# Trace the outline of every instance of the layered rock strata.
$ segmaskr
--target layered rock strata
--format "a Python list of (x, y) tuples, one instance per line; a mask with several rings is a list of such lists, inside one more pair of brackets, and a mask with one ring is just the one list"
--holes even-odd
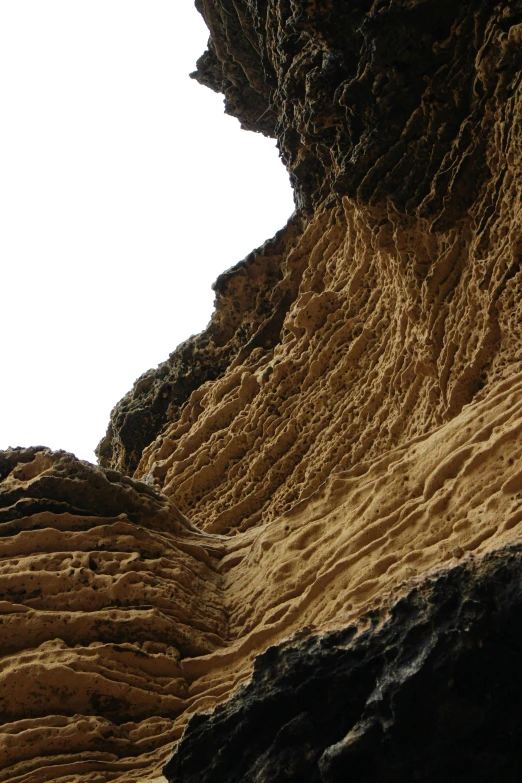
[(145, 485), (111, 471), (104, 472), (65, 453), (38, 448), (4, 452), (0, 456), (0, 514), (1, 548), (0, 571), (1, 650), (0, 669), (0, 712), (2, 716), (0, 781), (141, 780), (141, 770), (151, 766), (151, 752), (180, 736), (174, 720), (188, 705), (188, 684), (180, 665), (183, 657), (209, 653), (221, 645), (227, 626), (215, 570), (220, 548), (201, 547), (201, 540), (169, 502)]
[(521, 682), (519, 672), (522, 637), (519, 617), (522, 606), (521, 544), (487, 557), (473, 559), (453, 568), (434, 573), (388, 607), (367, 614), (346, 629), (292, 641), (270, 649), (256, 660), (251, 683), (212, 713), (193, 716), (176, 753), (165, 769), (168, 780), (189, 783), (239, 783), (258, 780), (333, 783), (351, 781), (403, 783), (407, 781), (519, 781), (522, 774), (522, 752), (519, 741)]
[(176, 420), (191, 394), (206, 382), (221, 377), (236, 357), (246, 355), (258, 344), (271, 344), (276, 343), (285, 311), (285, 303), (273, 301), (270, 295), (275, 285), (281, 278), (286, 256), (302, 229), (302, 219), (296, 214), (276, 236), (219, 277), (213, 286), (215, 293), (215, 309), (208, 327), (204, 332), (185, 341), (157, 368), (146, 372), (137, 380), (131, 392), (115, 406), (105, 438), (99, 444), (96, 451), (101, 466), (115, 468), (131, 475), (138, 465), (143, 451), (170, 420)]
[[(214, 715), (193, 718), (166, 773), (169, 780), (345, 780), (406, 780), (466, 779), (462, 771), (477, 747), (489, 743), (473, 773), (519, 780), (518, 757), (502, 739), (506, 689), (519, 646), (517, 573), (522, 519), (522, 330), (520, 326), (522, 5), (517, 2), (404, 0), (305, 2), (202, 0), (197, 4), (210, 29), (209, 48), (194, 77), (225, 94), (226, 108), (247, 128), (276, 136), (296, 192), (297, 212), (278, 236), (217, 279), (215, 313), (207, 331), (179, 347), (162, 366), (145, 374), (115, 409), (99, 452), (101, 469), (42, 448), (5, 452), (0, 459), (1, 560), (3, 760), (0, 782), (160, 781), (162, 768), (193, 713)], [(473, 695), (463, 672), (468, 665), (492, 684), (496, 666), (506, 666), (497, 700), (489, 684)], [(425, 721), (425, 742), (408, 749), (408, 731)], [(418, 689), (436, 705), (430, 714), (410, 696)], [(439, 749), (448, 738), (463, 751), (444, 758)], [(324, 698), (340, 684), (340, 699)]]

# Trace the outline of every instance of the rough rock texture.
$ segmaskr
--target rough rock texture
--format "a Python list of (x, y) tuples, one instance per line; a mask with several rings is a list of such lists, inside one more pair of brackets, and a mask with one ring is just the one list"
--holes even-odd
[(368, 783), (420, 781), (519, 781), (522, 777), (522, 751), (519, 726), (522, 689), (519, 660), (522, 653), (522, 549), (520, 545), (433, 575), (381, 612), (371, 612), (346, 629), (274, 646), (256, 660), (251, 683), (213, 713), (192, 717), (176, 754), (164, 770), (168, 780), (189, 783), (243, 783), (249, 780), (342, 783), (347, 780)]
[(115, 406), (105, 438), (99, 444), (96, 451), (101, 466), (115, 468), (129, 474), (133, 473), (139, 463), (143, 449), (160, 433), (168, 421), (176, 420), (192, 392), (206, 382), (221, 377), (232, 362), (245, 357), (258, 345), (270, 347), (277, 341), (287, 303), (272, 298), (271, 293), (281, 276), (285, 259), (302, 227), (302, 220), (295, 214), (276, 236), (219, 277), (213, 286), (215, 293), (215, 309), (206, 331), (185, 341), (158, 368), (149, 370), (138, 379), (130, 393)]
[(244, 127), (277, 137), (296, 192), (297, 205), (311, 211), (333, 193), (351, 196), (366, 204), (390, 202), (403, 213), (438, 217), (441, 223), (449, 223), (467, 210), (489, 170), (484, 152), (488, 134), (499, 119), (490, 109), (510, 99), (521, 63), (520, 35), (521, 3), (489, 0), (320, 0), (196, 0), (212, 34), (209, 48), (198, 64), (197, 80), (225, 94), (226, 111), (239, 118)]
[[(225, 94), (226, 108), (248, 128), (276, 136), (295, 189), (297, 210), (285, 230), (216, 281), (216, 312), (206, 332), (181, 345), (162, 366), (145, 374), (113, 411), (108, 432), (99, 449), (101, 469), (41, 448), (6, 452), (0, 459), (0, 607), (7, 632), (1, 637), (2, 781), (89, 783), (161, 780), (161, 768), (192, 715), (218, 708), (213, 717), (195, 718), (168, 769), (169, 780), (361, 780), (463, 780), (520, 778), (516, 708), (504, 695), (511, 676), (515, 697), (520, 689), (513, 660), (519, 657), (519, 546), (522, 528), (521, 125), (522, 3), (481, 0), (326, 0), (201, 0), (198, 4), (211, 32), (208, 48), (194, 77)], [(455, 750), (453, 768), (443, 758), (442, 743)], [(475, 692), (470, 694), (468, 666), (476, 673)], [(426, 742), (407, 742), (413, 728)], [(480, 746), (484, 765), (470, 760)], [(313, 700), (321, 704), (320, 732)]]
[(211, 652), (221, 645), (227, 627), (215, 571), (221, 553), (210, 544), (202, 548), (201, 535), (193, 532), (172, 504), (145, 485), (111, 471), (103, 471), (64, 452), (54, 453), (40, 447), (0, 453), (0, 624), (0, 713), (3, 725), (0, 736), (0, 781), (93, 781), (142, 779), (141, 770), (150, 766), (150, 752), (180, 736), (174, 720), (189, 704), (188, 686), (180, 664), (181, 658)]

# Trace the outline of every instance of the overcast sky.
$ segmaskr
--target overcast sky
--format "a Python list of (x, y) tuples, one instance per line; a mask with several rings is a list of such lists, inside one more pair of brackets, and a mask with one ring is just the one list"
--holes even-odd
[(224, 115), (222, 98), (187, 77), (206, 45), (207, 31), (191, 0), (0, 0), (0, 304), (3, 329), (0, 377), (0, 448), (41, 444), (71, 451), (81, 458), (95, 461), (93, 449), (104, 434), (111, 409), (143, 372), (163, 361), (182, 340), (206, 327), (213, 306), (212, 280), (283, 226), (294, 207), (288, 181), (273, 141), (241, 130), (237, 121)]

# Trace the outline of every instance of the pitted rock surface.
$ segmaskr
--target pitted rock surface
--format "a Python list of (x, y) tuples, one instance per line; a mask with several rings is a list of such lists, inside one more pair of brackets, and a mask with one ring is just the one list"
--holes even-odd
[(508, 101), (521, 64), (519, 39), (522, 8), (519, 2), (452, 0), (330, 0), (237, 0), (233, 3), (197, 0), (211, 33), (209, 48), (199, 62), (195, 78), (225, 95), (226, 112), (238, 117), (244, 127), (276, 137), (294, 185), (298, 207), (311, 211), (332, 194), (349, 196), (368, 204), (392, 202), (399, 211), (426, 217), (437, 213), (441, 223), (451, 222), (471, 204), (488, 171), (483, 147), (497, 119), (491, 110)]
[[(477, 743), (500, 735), (502, 700), (488, 712), (487, 687), (470, 707), (440, 691), (440, 718), (423, 761), (412, 747), (408, 766), (407, 729), (423, 712), (405, 702), (396, 723), (370, 723), (365, 706), (372, 690), (362, 684), (351, 701), (321, 703), (326, 726), (337, 728), (318, 742), (311, 706), (293, 711), (290, 693), (285, 728), (270, 689), (258, 705), (267, 727), (243, 758), (238, 758), (233, 735), (221, 741), (224, 715), (242, 738), (255, 730), (245, 706), (261, 679), (284, 695), (284, 670), (299, 679), (300, 663), (334, 642), (368, 655), (368, 673), (384, 672), (379, 647), (385, 633), (401, 662), (413, 643), (401, 635), (432, 617), (441, 671), (465, 645), (464, 614), (437, 614), (441, 595), (432, 585), (449, 585), (459, 607), (471, 596), (486, 607), (470, 609), (470, 623), (489, 639), (483, 674), (503, 658), (493, 584), (509, 569), (515, 609), (519, 589), (510, 564), (518, 563), (522, 520), (522, 352), (521, 305), (522, 2), (410, 0), (306, 1), (288, 0), (197, 0), (211, 35), (194, 77), (225, 95), (226, 109), (249, 129), (275, 136), (295, 189), (297, 212), (280, 234), (222, 275), (215, 284), (216, 310), (208, 329), (179, 347), (161, 366), (144, 374), (115, 409), (99, 451), (100, 469), (43, 446), (0, 454), (0, 705), (0, 783), (129, 783), (160, 783), (162, 767), (193, 714), (198, 713), (167, 773), (176, 781), (220, 779), (196, 739), (199, 725), (206, 749), (221, 744), (231, 759), (226, 778), (271, 782), (306, 774), (280, 753), (291, 744), (310, 749), (309, 780), (401, 780), (437, 779), (429, 754), (454, 726), (457, 740), (467, 719)], [(519, 767), (500, 765), (507, 752), (492, 739), (486, 772), (518, 781)], [(424, 694), (437, 695), (438, 676), (431, 664), (418, 669)], [(332, 659), (321, 653), (321, 679), (327, 691), (336, 682)], [(348, 636), (373, 616), (381, 623), (363, 642)], [(407, 618), (394, 605), (412, 606)]]
[(211, 714), (193, 716), (172, 760), (164, 767), (168, 781), (190, 783), (248, 783), (259, 780), (322, 783), (344, 783), (347, 779), (359, 783), (422, 781), (518, 781), (522, 773), (522, 753), (517, 730), (522, 684), (517, 668), (522, 648), (521, 606), (522, 602), (521, 545), (436, 573), (380, 611), (369, 613), (347, 628), (322, 635), (298, 637), (267, 651), (256, 660), (251, 683)]

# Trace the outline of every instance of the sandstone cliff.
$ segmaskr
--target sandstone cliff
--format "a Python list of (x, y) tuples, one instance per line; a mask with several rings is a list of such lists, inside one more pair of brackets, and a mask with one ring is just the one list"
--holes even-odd
[(165, 772), (168, 781), (334, 781), (487, 780), (521, 780), (518, 734), (520, 559), (522, 505), (521, 153), (522, 2), (485, 0), (327, 0), (197, 0), (210, 32), (209, 47), (198, 63), (195, 79), (225, 95), (225, 106), (246, 128), (276, 137), (294, 187), (297, 212), (277, 236), (217, 279), (215, 312), (208, 330), (179, 347), (165, 363), (143, 375), (113, 411), (107, 435), (99, 445), (100, 468), (42, 448), (7, 451), (0, 458), (2, 734), (1, 783), (155, 781), (188, 725)]

